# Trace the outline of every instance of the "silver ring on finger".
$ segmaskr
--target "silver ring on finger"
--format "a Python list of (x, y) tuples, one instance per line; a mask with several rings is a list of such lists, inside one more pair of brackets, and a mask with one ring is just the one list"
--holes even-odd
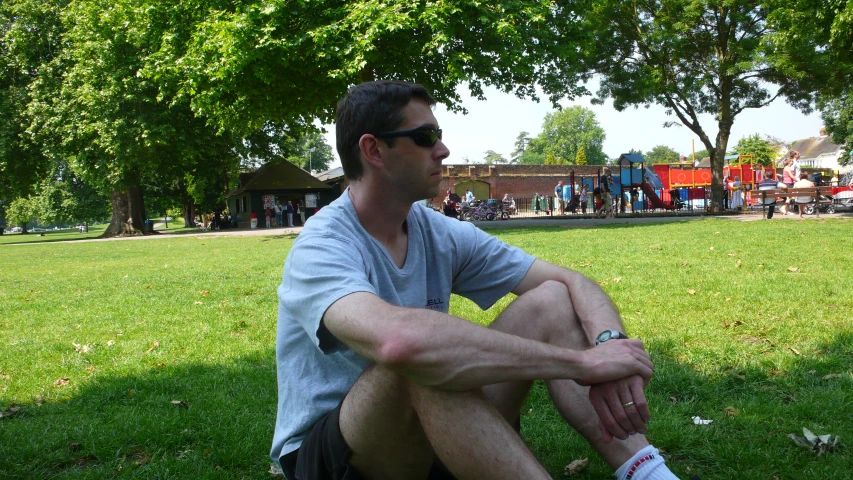
[(635, 405), (635, 401), (631, 401), (623, 404), (621, 405), (625, 408), (627, 408)]

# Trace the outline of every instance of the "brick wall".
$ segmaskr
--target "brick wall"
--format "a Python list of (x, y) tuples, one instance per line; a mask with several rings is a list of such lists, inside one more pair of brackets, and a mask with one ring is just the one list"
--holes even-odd
[(441, 188), (442, 192), (449, 190), (455, 191), (455, 184), (470, 180), (474, 180), (489, 183), (490, 198), (502, 198), (504, 194), (508, 194), (512, 197), (529, 197), (536, 193), (552, 195), (554, 187), (560, 179), (568, 185), (570, 173), (574, 171), (576, 178), (582, 176), (596, 176), (606, 167), (599, 165), (586, 166), (568, 165), (477, 165), (445, 165)]

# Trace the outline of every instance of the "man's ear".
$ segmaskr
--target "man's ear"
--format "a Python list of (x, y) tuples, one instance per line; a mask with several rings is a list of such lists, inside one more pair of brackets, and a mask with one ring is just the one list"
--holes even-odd
[(379, 139), (370, 134), (363, 134), (359, 140), (359, 146), (362, 158), (371, 165), (377, 168), (382, 168), (384, 165), (384, 159), (383, 152), (379, 143)]

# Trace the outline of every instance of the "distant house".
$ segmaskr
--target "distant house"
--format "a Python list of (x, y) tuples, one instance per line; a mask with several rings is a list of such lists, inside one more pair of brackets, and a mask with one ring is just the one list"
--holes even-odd
[[(841, 146), (833, 143), (829, 136), (823, 135), (818, 137), (813, 137), (797, 141), (791, 146), (790, 150), (797, 150), (800, 154), (799, 162), (802, 168), (819, 169), (828, 169), (834, 171), (843, 171), (850, 170), (851, 166), (842, 167), (839, 162), (845, 154)], [(780, 166), (782, 161), (785, 157), (780, 160)]]
[(288, 201), (297, 202), (305, 209), (306, 219), (314, 214), (317, 209), (328, 204), (337, 196), (332, 194), (329, 186), (315, 178), (307, 172), (287, 161), (281, 161), (280, 163), (264, 165), (254, 172), (240, 174), (238, 187), (227, 194), (228, 208), (241, 227), (249, 225), (252, 212), (256, 214), (262, 226), (266, 208), (272, 208), (277, 202), (285, 206)]
[(337, 197), (340, 196), (349, 184), (345, 177), (342, 167), (338, 167), (315, 175), (315, 178), (329, 186), (332, 190), (332, 194)]

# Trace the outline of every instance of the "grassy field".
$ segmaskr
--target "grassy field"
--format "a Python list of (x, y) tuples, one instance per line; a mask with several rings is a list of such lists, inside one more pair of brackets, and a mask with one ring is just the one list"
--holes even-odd
[[(0, 478), (54, 478), (268, 478), (270, 444), (276, 407), (274, 344), (277, 302), (275, 292), (292, 237), (188, 237), (141, 241), (0, 245)], [(666, 452), (671, 468), (685, 479), (696, 473), (703, 479), (837, 479), (850, 477), (853, 420), (853, 335), (851, 331), (853, 243), (851, 219), (757, 222), (709, 219), (657, 225), (586, 228), (519, 228), (492, 232), (548, 261), (579, 270), (600, 283), (621, 310), (629, 335), (644, 338), (658, 369), (646, 392), (652, 403), (651, 441)], [(590, 457), (589, 468), (576, 478), (613, 478), (582, 439), (565, 426), (549, 403), (543, 385), (536, 385), (523, 414), (523, 436), (556, 479), (571, 460)], [(840, 435), (843, 448), (822, 457), (794, 444), (787, 436), (805, 427), (818, 434)], [(507, 297), (485, 313), (463, 298), (453, 299), (452, 313), (487, 325), (512, 298)], [(710, 426), (693, 425), (692, 415), (715, 421)]]

